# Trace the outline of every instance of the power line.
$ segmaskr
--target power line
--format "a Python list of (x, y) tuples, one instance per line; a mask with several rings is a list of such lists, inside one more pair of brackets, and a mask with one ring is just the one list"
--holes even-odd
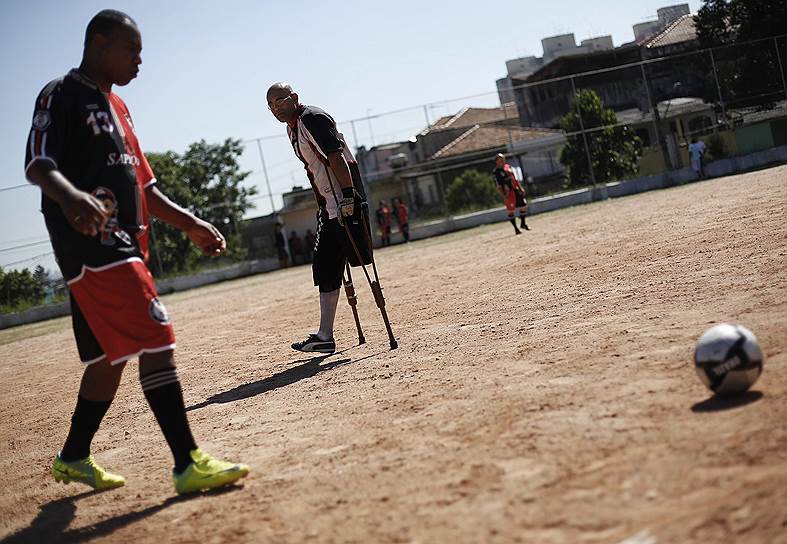
[(32, 257), (0, 265), (1, 267), (6, 268), (14, 265), (36, 260), (55, 254), (51, 251), (49, 252)]
[(50, 243), (49, 239), (40, 241), (26, 244), (24, 244), (7, 248), (0, 249), (0, 253), (8, 252), (26, 248)]
[(34, 187), (31, 183), (27, 183), (23, 184), (5, 187), (0, 188), (0, 192), (2, 192), (15, 189), (27, 187)]

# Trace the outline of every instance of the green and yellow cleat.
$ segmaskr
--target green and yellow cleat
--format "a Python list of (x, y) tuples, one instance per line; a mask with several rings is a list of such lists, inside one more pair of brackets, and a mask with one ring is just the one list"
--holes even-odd
[(177, 493), (182, 494), (220, 487), (231, 483), (247, 475), (249, 471), (249, 467), (243, 464), (227, 462), (215, 459), (198, 449), (189, 452), (193, 462), (180, 474), (173, 473), (173, 482)]
[(56, 481), (67, 484), (73, 481), (79, 482), (87, 485), (96, 490), (105, 490), (120, 487), (125, 484), (125, 480), (122, 476), (108, 472), (94, 462), (92, 455), (84, 459), (70, 462), (63, 461), (58, 454), (55, 458), (52, 466), (51, 473)]

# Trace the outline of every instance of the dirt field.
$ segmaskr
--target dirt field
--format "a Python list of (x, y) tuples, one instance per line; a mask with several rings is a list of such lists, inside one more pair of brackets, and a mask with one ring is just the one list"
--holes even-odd
[[(188, 498), (176, 498), (169, 477), (171, 459), (130, 365), (92, 449), (101, 464), (126, 476), (127, 487), (99, 494), (52, 481), (49, 464), (65, 438), (81, 373), (68, 319), (0, 332), (1, 433), (0, 532), (4, 542), (449, 542), (626, 543), (787, 542), (787, 166), (532, 217), (532, 231), (515, 238), (509, 224), (503, 223), (378, 251), (377, 257), (400, 349), (389, 352), (384, 329), (359, 268), (355, 274), (368, 344), (358, 347), (349, 307), (341, 301), (336, 335), (341, 353), (312, 361), (293, 352), (288, 345), (317, 324), (318, 306), (309, 268), (300, 267), (164, 297), (177, 331), (180, 374), (195, 436), (206, 451), (250, 464), (254, 470), (241, 486)], [(752, 392), (730, 403), (712, 399), (693, 371), (693, 343), (707, 327), (725, 321), (741, 323), (755, 331), (766, 355), (765, 371)]]

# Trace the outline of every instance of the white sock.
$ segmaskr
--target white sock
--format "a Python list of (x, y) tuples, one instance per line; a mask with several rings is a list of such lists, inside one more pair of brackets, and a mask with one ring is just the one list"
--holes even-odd
[(330, 340), (333, 336), (333, 329), (338, 302), (340, 293), (340, 289), (330, 292), (320, 292), (320, 327), (317, 335), (322, 340)]

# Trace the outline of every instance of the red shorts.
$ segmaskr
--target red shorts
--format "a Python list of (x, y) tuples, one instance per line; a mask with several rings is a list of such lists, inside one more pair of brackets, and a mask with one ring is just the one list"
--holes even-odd
[(510, 189), (505, 199), (505, 205), (506, 209), (509, 213), (513, 213), (517, 208), (521, 208), (526, 206), (526, 201), (524, 191), (518, 191), (514, 189)]
[(151, 353), (175, 349), (174, 331), (165, 308), (159, 300), (152, 276), (141, 259), (136, 257), (97, 268), (83, 267), (81, 274), (69, 282), (72, 298), (72, 317), (77, 345), (82, 362), (89, 365), (106, 357), (111, 364), (118, 364), (145, 352)]

